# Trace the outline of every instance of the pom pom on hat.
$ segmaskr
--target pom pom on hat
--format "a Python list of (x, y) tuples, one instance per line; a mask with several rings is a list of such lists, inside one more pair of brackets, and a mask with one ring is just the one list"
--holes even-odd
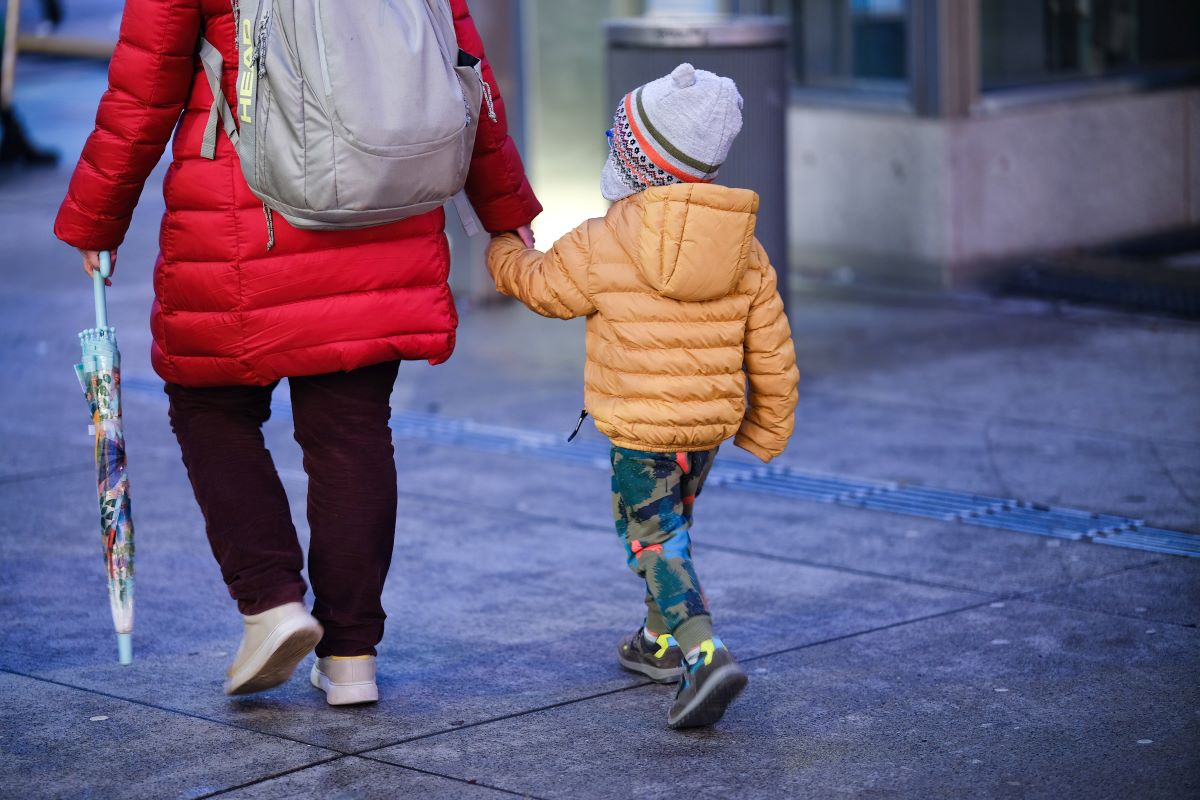
[(679, 65), (672, 71), (670, 75), (675, 86), (679, 88), (686, 88), (695, 85), (696, 81), (696, 76), (694, 67), (689, 63), (684, 62)]

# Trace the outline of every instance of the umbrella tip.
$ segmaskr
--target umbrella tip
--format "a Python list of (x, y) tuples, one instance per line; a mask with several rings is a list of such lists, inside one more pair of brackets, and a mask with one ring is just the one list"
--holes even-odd
[(132, 633), (117, 633), (119, 661), (120, 665), (128, 665), (132, 663)]

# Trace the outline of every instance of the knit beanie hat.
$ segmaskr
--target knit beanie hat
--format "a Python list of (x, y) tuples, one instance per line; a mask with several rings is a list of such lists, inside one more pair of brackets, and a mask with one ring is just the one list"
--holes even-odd
[(624, 96), (616, 111), (610, 143), (610, 153), (601, 173), (601, 192), (606, 199), (614, 202), (650, 186), (661, 186), (681, 182), (709, 182), (714, 179), (742, 125), (742, 99), (733, 80), (682, 63), (667, 76), (648, 83)]

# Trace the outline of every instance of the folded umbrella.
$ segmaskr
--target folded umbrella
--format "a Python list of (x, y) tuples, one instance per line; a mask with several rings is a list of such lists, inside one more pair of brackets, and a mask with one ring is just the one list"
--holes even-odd
[(75, 369), (91, 411), (91, 431), (95, 437), (95, 456), (102, 539), (105, 558), (110, 606), (118, 641), (119, 662), (128, 665), (132, 659), (134, 537), (120, 400), (120, 358), (114, 328), (108, 326), (104, 280), (111, 274), (111, 255), (104, 251), (100, 255), (100, 269), (92, 272), (97, 327), (81, 331), (82, 359)]

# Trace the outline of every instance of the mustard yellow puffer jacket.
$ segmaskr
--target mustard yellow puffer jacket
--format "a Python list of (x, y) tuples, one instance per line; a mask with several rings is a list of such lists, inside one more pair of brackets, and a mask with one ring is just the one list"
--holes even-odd
[(500, 292), (517, 298), (540, 315), (566, 319), (586, 315), (585, 403), (599, 430), (619, 446), (654, 452), (709, 450), (735, 434), (735, 443), (766, 462), (782, 452), (793, 430), (798, 378), (790, 329), (776, 286), (776, 275), (754, 233), (759, 198), (754, 192), (702, 183), (650, 188), (615, 203), (603, 219), (590, 219), (555, 243), (546, 254), (527, 248), (511, 233), (492, 240), (487, 263)]

